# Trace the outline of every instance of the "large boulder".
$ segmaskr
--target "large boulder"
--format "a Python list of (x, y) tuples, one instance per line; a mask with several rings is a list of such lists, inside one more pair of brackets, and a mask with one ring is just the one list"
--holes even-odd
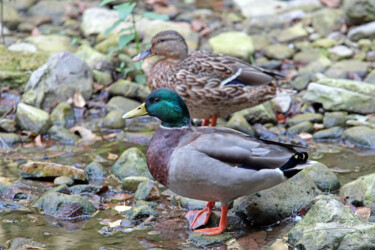
[(349, 30), (348, 35), (349, 39), (353, 41), (357, 41), (361, 39), (367, 38), (371, 39), (375, 38), (375, 21), (372, 22), (368, 23), (367, 23), (353, 28)]
[(295, 249), (375, 249), (375, 224), (367, 221), (358, 216), (354, 215), (349, 208), (345, 206), (335, 199), (329, 196), (319, 196), (315, 201), (315, 203), (303, 219), (294, 227), (288, 232), (288, 243), (292, 245)]
[(63, 102), (74, 96), (74, 94), (78, 92), (87, 100), (89, 99), (93, 91), (93, 83), (91, 70), (86, 63), (70, 52), (61, 52), (53, 54), (48, 60), (47, 63), (42, 66), (37, 70), (33, 72), (28, 82), (25, 87), (25, 92), (22, 98), (25, 103), (41, 108), (48, 109), (55, 107), (56, 103)]
[(344, 0), (343, 3), (343, 8), (345, 12), (347, 19), (347, 21), (351, 24), (360, 24), (375, 20), (375, 1), (373, 0)]

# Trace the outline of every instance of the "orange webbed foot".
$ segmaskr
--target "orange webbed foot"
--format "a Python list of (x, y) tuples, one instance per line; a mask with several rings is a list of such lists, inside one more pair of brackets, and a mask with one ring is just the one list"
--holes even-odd
[(212, 212), (212, 208), (216, 207), (214, 202), (208, 202), (206, 206), (203, 210), (191, 211), (188, 212), (185, 217), (188, 219), (190, 226), (191, 229), (194, 229), (206, 224), (207, 224), (209, 219)]
[(226, 204), (225, 206), (221, 206), (221, 217), (220, 222), (218, 227), (201, 229), (195, 231), (201, 233), (204, 235), (216, 235), (221, 233), (226, 229), (227, 225), (227, 217), (228, 207)]

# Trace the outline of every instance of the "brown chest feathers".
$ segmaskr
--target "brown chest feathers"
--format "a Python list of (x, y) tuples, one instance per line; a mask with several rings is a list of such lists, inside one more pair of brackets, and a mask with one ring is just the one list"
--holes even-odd
[(167, 128), (160, 126), (156, 131), (151, 141), (146, 155), (148, 167), (151, 174), (154, 178), (164, 185), (168, 187), (168, 180), (169, 164), (170, 158), (174, 150), (178, 146), (181, 137), (187, 133), (190, 130), (188, 129)]

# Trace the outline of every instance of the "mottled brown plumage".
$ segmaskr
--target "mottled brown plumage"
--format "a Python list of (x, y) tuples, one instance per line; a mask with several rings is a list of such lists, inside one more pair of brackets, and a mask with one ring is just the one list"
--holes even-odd
[(174, 31), (168, 30), (159, 33), (152, 38), (150, 49), (138, 55), (134, 60), (142, 60), (147, 57), (154, 55), (164, 56), (156, 62), (153, 66), (148, 77), (148, 84), (151, 91), (160, 88), (167, 88), (175, 90), (184, 99), (188, 106), (192, 117), (208, 119), (212, 116), (223, 117), (230, 115), (234, 112), (245, 108), (254, 106), (270, 99), (275, 95), (276, 90), (276, 86), (272, 81), (276, 79), (282, 79), (282, 76), (251, 65), (236, 58), (228, 56), (215, 54), (205, 51), (198, 51), (188, 55), (188, 48), (184, 39), (180, 34)]

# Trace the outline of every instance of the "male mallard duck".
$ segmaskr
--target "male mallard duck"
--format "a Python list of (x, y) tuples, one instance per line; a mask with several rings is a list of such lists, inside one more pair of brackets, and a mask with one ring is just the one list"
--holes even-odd
[(283, 76), (251, 65), (236, 58), (228, 56), (215, 54), (205, 51), (198, 51), (188, 55), (188, 48), (184, 38), (178, 32), (171, 30), (167, 30), (157, 34), (152, 38), (150, 48), (133, 58), (133, 61), (139, 61), (154, 55), (165, 56), (154, 64), (148, 77), (148, 85), (151, 91), (160, 88), (167, 88), (175, 90), (185, 101), (193, 118), (198, 118), (205, 119), (204, 125), (208, 125), (209, 121), (208, 119), (212, 117), (211, 124), (215, 127), (217, 117), (225, 117), (236, 111), (259, 104), (272, 98), (276, 92), (276, 85), (270, 82), (276, 79), (282, 79)]
[(253, 138), (247, 135), (228, 128), (206, 127), (194, 128), (190, 126), (191, 121), (188, 109), (182, 98), (174, 91), (167, 89), (158, 89), (149, 94), (144, 104), (125, 114), (123, 118), (131, 118), (148, 114), (159, 118), (162, 122), (152, 138), (146, 155), (148, 167), (154, 178), (177, 194), (194, 199), (208, 201), (206, 208), (200, 211), (190, 211), (186, 216), (192, 218), (191, 228), (194, 229), (202, 224), (206, 224), (216, 201), (220, 201), (222, 214), (219, 227), (196, 230), (204, 234), (209, 235), (221, 233), (227, 227), (227, 214), (229, 202), (239, 197), (270, 188), (293, 176), (301, 170), (294, 167), (307, 161), (307, 153), (297, 151), (295, 146)]

